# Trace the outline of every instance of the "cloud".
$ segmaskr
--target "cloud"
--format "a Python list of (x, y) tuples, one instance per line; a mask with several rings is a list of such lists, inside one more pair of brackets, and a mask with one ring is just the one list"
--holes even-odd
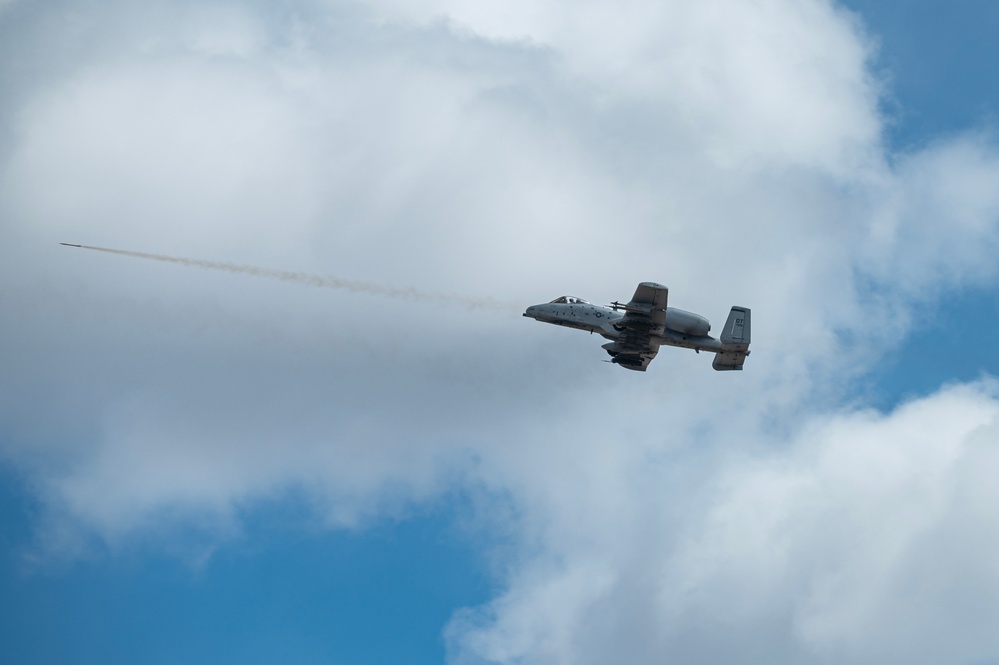
[[(984, 514), (997, 397), (991, 383), (954, 387), (886, 415), (855, 409), (850, 383), (906, 334), (914, 306), (931, 304), (949, 289), (994, 280), (999, 159), (988, 135), (954, 136), (907, 155), (889, 155), (881, 139), (880, 86), (868, 69), (871, 47), (855, 17), (826, 2), (515, 3), (491, 7), (446, 2), (394, 3), (296, 2), (279, 9), (253, 3), (74, 4), (85, 30), (58, 11), (15, 4), (19, 37), (3, 48), (35, 68), (24, 74), (6, 59), (0, 218), (7, 241), (0, 250), (0, 355), (0, 455), (30, 478), (45, 509), (46, 553), (75, 555), (88, 538), (115, 547), (197, 523), (210, 544), (233, 537), (242, 511), (291, 492), (307, 497), (320, 521), (346, 528), (460, 491), (476, 496), (484, 524), (516, 535), (514, 545), (497, 553), (504, 591), (490, 605), (459, 614), (448, 630), (455, 660), (513, 662), (659, 661), (666, 653), (687, 661), (937, 658), (929, 638), (951, 623), (939, 608), (952, 595), (982, 610), (954, 629), (950, 653), (970, 660), (994, 648), (983, 627), (994, 600), (987, 554), (993, 520)], [(531, 304), (568, 292), (596, 301), (625, 298), (642, 279), (669, 283), (672, 303), (721, 322), (732, 303), (754, 308), (754, 352), (743, 374), (714, 373), (706, 356), (666, 350), (643, 377), (602, 365), (594, 339), (501, 314), (343, 294), (58, 247), (63, 240)]]
[[(999, 575), (991, 562), (999, 528), (987, 507), (994, 504), (999, 408), (995, 382), (950, 387), (933, 396), (908, 403), (889, 415), (863, 410), (811, 417), (777, 449), (771, 433), (744, 431), (739, 446), (729, 446), (708, 466), (689, 465), (676, 453), (629, 467), (628, 483), (596, 495), (614, 502), (607, 510), (565, 504), (552, 508), (544, 538), (514, 579), (509, 591), (486, 607), (458, 615), (451, 627), (456, 662), (603, 662), (618, 656), (634, 662), (680, 661), (706, 663), (735, 659), (751, 662), (974, 662), (994, 654), (998, 645), (990, 633), (999, 605)], [(589, 538), (566, 538), (567, 523)], [(600, 454), (619, 458), (634, 455), (624, 451)]]
[(995, 155), (995, 139), (989, 132), (979, 132), (936, 142), (919, 152), (902, 156), (897, 163), (897, 176), (885, 193), (876, 210), (864, 251), (871, 255), (869, 271), (881, 281), (894, 284), (896, 288), (914, 291), (987, 281), (995, 278), (995, 262), (991, 260), (999, 241), (995, 221), (999, 213), (999, 196), (993, 186), (999, 179)]
[(499, 42), (536, 44), (553, 50), (564, 73), (592, 84), (591, 95), (602, 104), (655, 111), (658, 123), (690, 136), (717, 161), (729, 165), (811, 165), (845, 175), (877, 156), (871, 150), (881, 129), (875, 113), (879, 86), (865, 67), (871, 51), (858, 36), (858, 22), (831, 3), (736, 2), (724, 0), (694, 4), (633, 1), (611, 5), (600, 2), (513, 2), (494, 6), (450, 0), (411, 2), (378, 0), (374, 4), (387, 13), (425, 25), (441, 20)]

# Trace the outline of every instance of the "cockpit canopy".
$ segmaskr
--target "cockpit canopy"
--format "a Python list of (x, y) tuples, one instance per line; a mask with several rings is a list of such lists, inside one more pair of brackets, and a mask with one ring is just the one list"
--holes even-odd
[(580, 298), (569, 296), (562, 296), (551, 301), (552, 304), (591, 304), (586, 301)]

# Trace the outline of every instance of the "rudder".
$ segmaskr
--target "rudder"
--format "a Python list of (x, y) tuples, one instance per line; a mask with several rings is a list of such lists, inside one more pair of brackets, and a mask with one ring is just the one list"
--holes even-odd
[(750, 353), (748, 348), (751, 340), (751, 309), (742, 307), (734, 306), (731, 310), (719, 340), (722, 345), (722, 350), (717, 352), (712, 364), (713, 368), (719, 371), (742, 370), (746, 358)]

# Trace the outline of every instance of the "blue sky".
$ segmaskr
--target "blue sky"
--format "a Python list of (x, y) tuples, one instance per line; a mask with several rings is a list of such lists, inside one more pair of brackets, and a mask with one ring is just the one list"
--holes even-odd
[[(906, 152), (961, 131), (994, 131), (999, 100), (994, 63), (999, 53), (990, 35), (999, 20), (999, 7), (987, 2), (968, 2), (955, 5), (937, 2), (848, 2), (843, 4), (858, 13), (879, 44), (876, 69), (889, 85), (884, 106), (889, 115), (888, 134), (893, 149)], [(924, 324), (910, 333), (904, 346), (888, 356), (886, 366), (873, 371), (874, 388), (882, 404), (893, 404), (902, 398), (928, 394), (947, 381), (974, 381), (984, 372), (995, 376), (999, 359), (987, 347), (976, 351), (966, 343), (985, 334), (999, 315), (999, 291), (995, 284), (983, 284), (948, 296), (922, 313)]]
[(31, 540), (31, 501), (15, 475), (6, 474), (4, 502), (4, 659), (9, 662), (175, 662), (180, 659), (195, 663), (243, 662), (260, 663), (290, 658), (302, 663), (441, 662), (444, 652), (440, 631), (456, 608), (488, 601), (490, 586), (484, 564), (476, 558), (470, 539), (454, 525), (455, 514), (421, 514), (402, 521), (371, 525), (361, 533), (318, 532), (301, 524), (300, 507), (277, 504), (246, 515), (247, 532), (240, 542), (219, 552), (206, 565), (196, 568), (152, 547), (73, 563), (42, 572), (27, 569), (18, 555)]
[[(999, 662), (994, 471), (999, 469), (999, 353), (988, 342), (999, 313), (999, 154), (994, 140), (998, 9), (990, 2), (624, 3), (511, 3), (505, 12), (456, 1), (236, 3), (0, 2), (0, 226), (6, 239), (0, 255), (0, 662), (384, 663), (723, 662), (738, 655), (753, 662)], [(754, 354), (741, 375), (712, 373), (704, 356), (666, 350), (642, 377), (603, 363), (593, 338), (524, 321), (515, 308), (570, 293), (596, 301), (625, 298), (646, 278), (670, 284), (672, 304), (706, 314), (717, 327), (731, 303), (754, 307)], [(62, 248), (59, 241), (107, 245), (491, 298), (501, 304), (480, 309), (323, 289)]]

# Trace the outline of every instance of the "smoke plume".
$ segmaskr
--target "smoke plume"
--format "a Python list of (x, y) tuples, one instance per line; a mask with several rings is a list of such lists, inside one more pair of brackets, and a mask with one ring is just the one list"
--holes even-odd
[(403, 288), (330, 276), (258, 267), (225, 262), (164, 255), (145, 252), (68, 243), (59, 243), (66, 246), (205, 269), (248, 275), (314, 286), (417, 302), (422, 302), (458, 306), (471, 310), (480, 309), (507, 312), (517, 311), (521, 307), (514, 303), (497, 301), (493, 298), (418, 290), (413, 288)]

